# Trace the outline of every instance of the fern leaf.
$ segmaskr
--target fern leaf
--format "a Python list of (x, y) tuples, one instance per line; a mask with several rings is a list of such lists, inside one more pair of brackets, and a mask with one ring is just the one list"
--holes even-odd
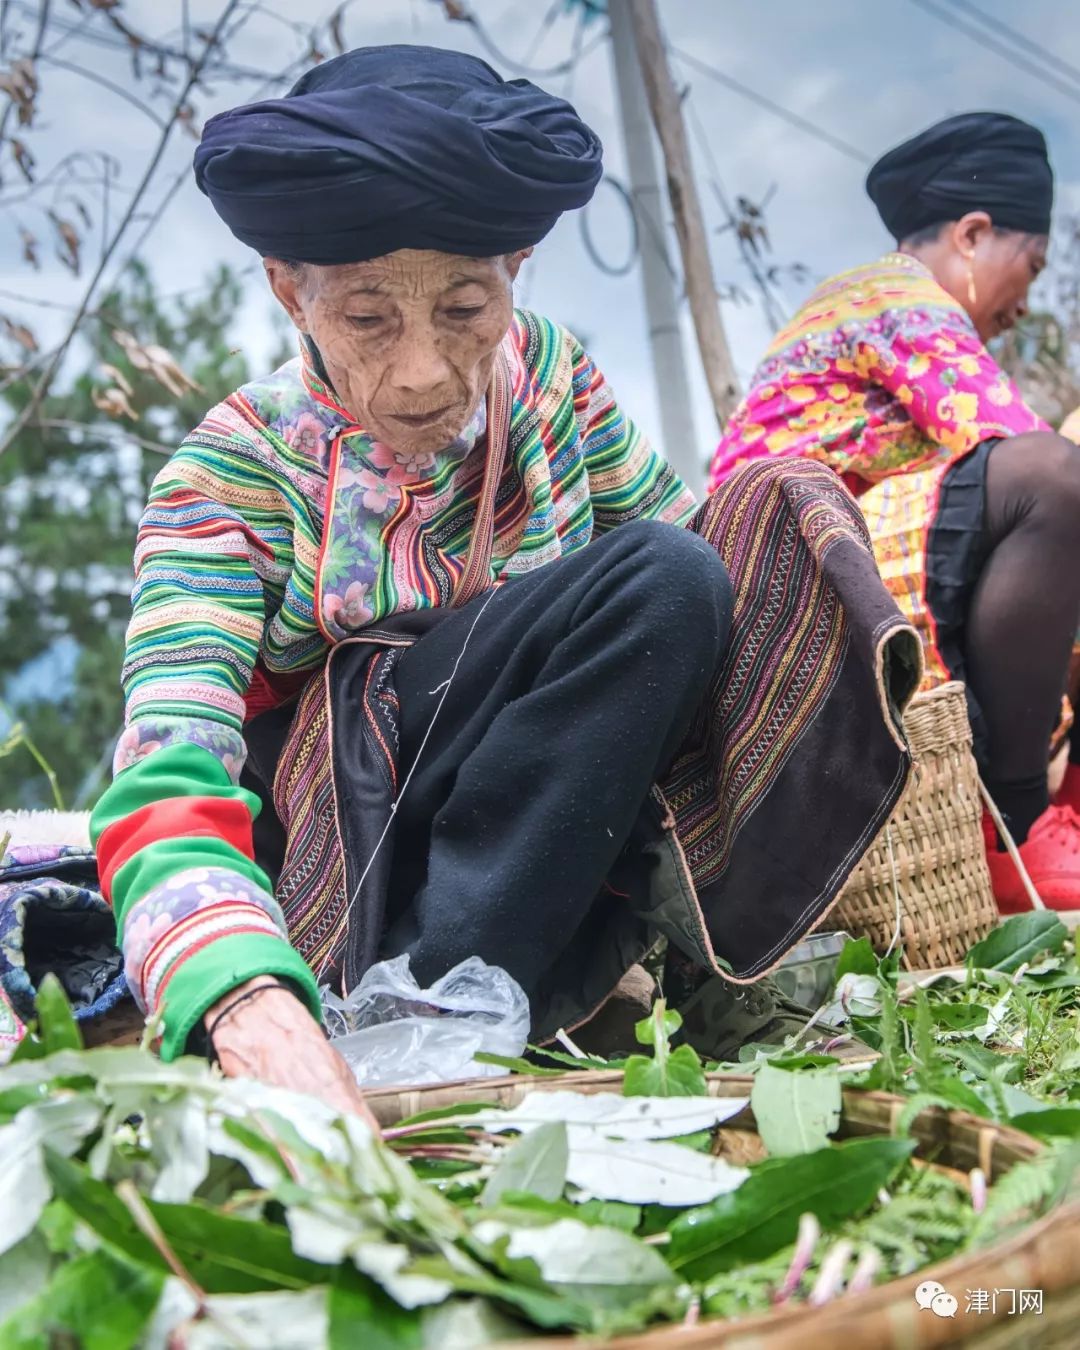
[(1052, 1152), (1029, 1161), (1018, 1164), (993, 1185), (989, 1192), (986, 1207), (976, 1220), (971, 1237), (972, 1244), (977, 1245), (999, 1235), (1004, 1228), (1037, 1212), (1058, 1188), (1060, 1167), (1058, 1160)]

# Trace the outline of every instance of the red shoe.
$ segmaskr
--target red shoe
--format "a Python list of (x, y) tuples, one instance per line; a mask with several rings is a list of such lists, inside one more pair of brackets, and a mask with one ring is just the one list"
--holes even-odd
[[(1036, 890), (1048, 908), (1061, 911), (1080, 910), (1080, 816), (1068, 806), (1053, 804), (1037, 819), (1018, 851)], [(984, 813), (983, 828), (987, 859), (995, 900), (1002, 915), (1030, 911), (1032, 906), (1018, 870), (1007, 852), (999, 850), (996, 830), (988, 814)]]

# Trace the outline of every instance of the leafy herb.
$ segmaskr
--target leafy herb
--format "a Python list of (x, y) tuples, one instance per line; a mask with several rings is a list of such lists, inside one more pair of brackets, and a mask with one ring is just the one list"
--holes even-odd
[(825, 1147), (840, 1121), (841, 1107), (841, 1084), (836, 1063), (824, 1067), (793, 1069), (776, 1067), (772, 1064), (763, 1064), (755, 1076), (751, 1104), (759, 1133), (770, 1155), (781, 1156), (814, 1152)]
[(157, 1305), (164, 1281), (162, 1276), (127, 1261), (103, 1248), (60, 1265), (47, 1285), (0, 1328), (0, 1345), (18, 1350), (69, 1343), (79, 1345), (84, 1350), (127, 1350), (138, 1343)]
[(1042, 953), (1060, 951), (1068, 936), (1068, 931), (1056, 913), (1049, 909), (1024, 913), (1010, 917), (989, 933), (987, 937), (970, 949), (966, 960), (973, 966), (980, 969), (1012, 972)]
[(682, 1018), (675, 1010), (667, 1010), (665, 1000), (656, 1001), (649, 1017), (639, 1022), (634, 1029), (638, 1043), (653, 1047), (653, 1056), (631, 1055), (625, 1063), (623, 1094), (630, 1096), (668, 1097), (677, 1096), (700, 1096), (705, 1094), (705, 1076), (700, 1059), (692, 1047), (686, 1044), (671, 1050), (670, 1037), (681, 1028)]
[[(134, 1048), (84, 1051), (58, 985), (44, 990), (34, 1033), (0, 1081), (0, 1344), (24, 1349), (73, 1341), (92, 1348), (176, 1342), (201, 1350), (247, 1341), (409, 1350), (499, 1344), (542, 1330), (606, 1337), (684, 1318), (695, 1308), (708, 1315), (740, 1315), (808, 1296), (820, 1280), (861, 1283), (906, 1274), (1040, 1214), (1066, 1191), (1080, 1159), (1080, 974), (1074, 947), (1044, 915), (974, 949), (964, 973), (916, 988), (863, 943), (848, 944), (839, 971), (859, 994), (836, 1002), (881, 1057), (860, 1080), (907, 1096), (896, 1130), (901, 1137), (924, 1106), (958, 1107), (1016, 1124), (1055, 1143), (1046, 1155), (1014, 1169), (992, 1188), (983, 1214), (954, 1179), (908, 1163), (914, 1142), (902, 1137), (830, 1143), (849, 1071), (826, 1056), (758, 1051), (750, 1103), (769, 1158), (745, 1168), (724, 1158), (719, 1135), (748, 1106), (748, 1098), (714, 1097), (694, 1050), (670, 1046), (680, 1019), (660, 1002), (637, 1031), (648, 1051), (622, 1062), (626, 1095), (574, 1093), (546, 1083), (510, 1111), (474, 1103), (420, 1114), (374, 1139), (357, 1119), (340, 1119), (318, 1102), (252, 1083), (225, 1081), (194, 1060), (165, 1065)], [(530, 1051), (530, 1060), (502, 1065), (529, 1073), (564, 1060), (560, 1052)]]
[(704, 1279), (745, 1261), (761, 1260), (794, 1240), (801, 1214), (812, 1212), (824, 1226), (841, 1222), (866, 1209), (910, 1155), (915, 1144), (903, 1139), (852, 1140), (814, 1153), (762, 1163), (753, 1172), (747, 1182), (732, 1194), (680, 1216), (670, 1227), (671, 1241), (667, 1251), (670, 1264), (688, 1279)]
[(487, 1181), (481, 1196), (481, 1205), (493, 1206), (508, 1192), (527, 1192), (543, 1200), (554, 1201), (561, 1197), (566, 1186), (569, 1151), (566, 1125), (562, 1122), (549, 1122), (522, 1138), (506, 1152)]

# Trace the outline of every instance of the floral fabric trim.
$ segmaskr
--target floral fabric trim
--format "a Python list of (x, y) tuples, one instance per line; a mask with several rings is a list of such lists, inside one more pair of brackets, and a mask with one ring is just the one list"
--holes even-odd
[(222, 936), (262, 934), (287, 938), (285, 922), (279, 905), (270, 895), (246, 879), (223, 868), (196, 868), (182, 871), (132, 904), (124, 926), (125, 976), (138, 1005), (145, 1013), (156, 1013), (166, 996), (169, 982), (190, 956)]
[(126, 728), (119, 739), (114, 755), (113, 770), (114, 776), (155, 752), (173, 744), (192, 744), (207, 750), (220, 761), (234, 784), (238, 782), (248, 752), (241, 733), (217, 721), (187, 717), (149, 717), (138, 719)]
[[(486, 432), (486, 403), (482, 402), (468, 425), (450, 445), (438, 453), (398, 452), (358, 432), (340, 436), (331, 465), (330, 503), (318, 576), (316, 602), (323, 631), (333, 640), (339, 640), (371, 623), (377, 615), (375, 592), (386, 584), (383, 573), (392, 561), (388, 525), (406, 502), (405, 514), (425, 520), (448, 507), (461, 486), (454, 474)], [(403, 587), (398, 596), (398, 608), (412, 608), (418, 603), (431, 602), (438, 593), (438, 584), (419, 567), (411, 580), (422, 596)]]

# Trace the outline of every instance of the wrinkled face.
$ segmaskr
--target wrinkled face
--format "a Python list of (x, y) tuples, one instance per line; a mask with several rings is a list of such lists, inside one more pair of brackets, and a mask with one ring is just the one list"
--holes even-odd
[(1046, 264), (1047, 238), (1017, 232), (997, 233), (990, 231), (980, 242), (972, 261), (977, 303), (968, 306), (980, 336), (987, 341), (1010, 329), (1028, 313), (1028, 290)]
[(987, 213), (975, 212), (943, 228), (939, 238), (925, 248), (912, 250), (929, 264), (940, 283), (969, 313), (982, 340), (988, 342), (1013, 326), (1028, 313), (1028, 291), (1047, 263), (1047, 237), (1016, 231), (996, 231)]
[(400, 452), (429, 453), (444, 448), (462, 431), (486, 394), (496, 351), (512, 320), (513, 281), (526, 253), (480, 259), (409, 249), (357, 264), (291, 266), (270, 258), (265, 265), (271, 286), (297, 328), (310, 335), (320, 352), (338, 399), (370, 436)]

